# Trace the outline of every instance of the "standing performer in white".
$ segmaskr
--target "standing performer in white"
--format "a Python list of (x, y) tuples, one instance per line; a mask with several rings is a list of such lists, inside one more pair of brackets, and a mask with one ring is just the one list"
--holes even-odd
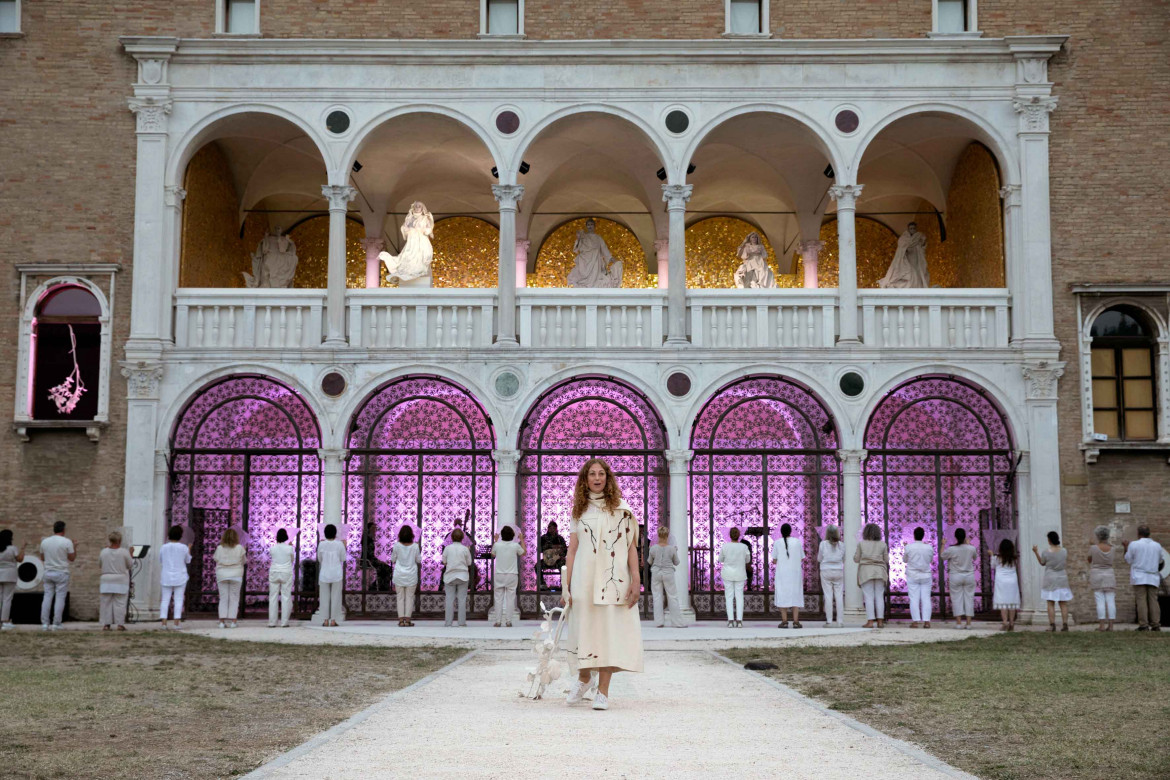
[(929, 628), (932, 611), (931, 593), (932, 589), (932, 575), (931, 568), (934, 557), (934, 548), (923, 541), (926, 531), (921, 527), (916, 527), (913, 533), (914, 541), (905, 545), (903, 551), (911, 616), (911, 628)]
[(804, 549), (800, 541), (791, 538), (791, 524), (785, 523), (781, 526), (781, 541), (773, 544), (772, 557), (776, 564), (774, 604), (780, 609), (782, 619), (777, 628), (788, 628), (788, 612), (791, 607), (793, 615), (793, 628), (799, 629), (803, 627), (800, 621), (800, 609), (804, 606), (803, 572)]
[(669, 542), (669, 526), (661, 525), (657, 532), (658, 542), (649, 548), (647, 559), (651, 573), (651, 585), (654, 607), (654, 627), (664, 627), (664, 598), (669, 608), (671, 627), (685, 627), (677, 597), (675, 571), (680, 562), (677, 547)]
[(608, 709), (609, 686), (613, 674), (620, 671), (643, 672), (643, 652), (639, 616), (635, 608), (640, 601), (641, 586), (637, 552), (639, 527), (628, 504), (621, 497), (621, 492), (610, 466), (600, 459), (589, 459), (579, 472), (574, 492), (571, 532), (562, 602), (570, 607), (568, 649), (577, 655), (578, 677), (566, 700), (569, 705), (578, 704), (590, 690), (596, 691), (592, 706), (596, 710)]
[(977, 551), (973, 545), (966, 543), (966, 531), (962, 528), (956, 528), (954, 532), (956, 545), (943, 548), (940, 556), (941, 560), (948, 562), (948, 583), (957, 629), (965, 616), (967, 629), (971, 629), (971, 620), (974, 614), (974, 600), (975, 588), (974, 561)]
[(185, 597), (185, 589), (189, 578), (187, 566), (192, 562), (190, 546), (181, 542), (183, 531), (181, 526), (172, 526), (168, 532), (168, 542), (162, 545), (159, 551), (161, 596), (160, 617), (163, 629), (167, 628), (168, 607), (173, 604), (173, 628), (177, 630), (181, 625), (182, 613)]
[(279, 621), (280, 627), (288, 627), (291, 615), (295, 551), (292, 545), (288, 544), (288, 532), (282, 528), (277, 531), (275, 543), (270, 547), (269, 596), (269, 612), (268, 627), (277, 627)]
[(721, 564), (720, 576), (724, 584), (728, 627), (742, 627), (744, 596), (750, 552), (746, 545), (740, 543), (740, 532), (738, 528), (731, 528), (729, 532), (731, 542), (722, 546), (719, 559)]
[(385, 264), (390, 282), (403, 282), (431, 275), (431, 267), (433, 260), (433, 247), (431, 242), (434, 226), (434, 218), (422, 202), (416, 201), (412, 205), (400, 229), (404, 242), (403, 250), (397, 257), (384, 251), (379, 254), (379, 259)]
[[(829, 525), (825, 531), (825, 539), (820, 542), (817, 554), (826, 616), (826, 627), (843, 627), (843, 596), (845, 545), (841, 541), (840, 530), (836, 525)], [(835, 605), (837, 621), (833, 623)]]

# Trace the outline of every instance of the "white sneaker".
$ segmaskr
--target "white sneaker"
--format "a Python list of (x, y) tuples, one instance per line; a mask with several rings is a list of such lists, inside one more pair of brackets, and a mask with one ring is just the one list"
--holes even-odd
[(14, 629), (14, 624), (10, 622), (0, 625), (0, 630), (10, 630)]
[(566, 703), (571, 706), (580, 703), (588, 692), (592, 691), (596, 691), (597, 686), (596, 677), (591, 674), (590, 678), (587, 682), (583, 682), (578, 679), (574, 682), (566, 699)]
[(218, 628), (222, 629), (226, 628), (226, 622), (222, 620), (218, 622)]
[(61, 630), (62, 627), (61, 624), (54, 624), (50, 627), (52, 631), (56, 631)]
[(608, 710), (608, 698), (604, 695), (598, 692), (593, 699), (592, 708), (594, 710)]
[(42, 631), (49, 631), (50, 629), (50, 625), (46, 623), (42, 625)]

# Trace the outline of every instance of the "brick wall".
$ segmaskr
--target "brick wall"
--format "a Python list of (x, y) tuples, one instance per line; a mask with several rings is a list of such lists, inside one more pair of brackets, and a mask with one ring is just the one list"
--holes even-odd
[[(1045, 4), (1014, 0), (982, 0), (979, 25), (987, 36), (1061, 32), (1072, 36), (1066, 50), (1054, 59), (1051, 72), (1061, 103), (1052, 120), (1052, 215), (1057, 333), (1068, 361), (1060, 400), (1064, 527), (1071, 548), (1077, 617), (1092, 617), (1092, 598), (1083, 580), (1082, 550), (1094, 525), (1111, 520), (1114, 499), (1132, 500), (1135, 516), (1149, 520), (1163, 541), (1170, 540), (1166, 511), (1170, 482), (1165, 455), (1103, 455), (1098, 465), (1086, 467), (1076, 446), (1080, 435), (1077, 365), (1074, 359), (1075, 304), (1068, 287), (1072, 282), (1167, 281), (1170, 209), (1166, 209), (1170, 140), (1165, 132), (1164, 97), (1170, 90), (1170, 17), (1165, 0)], [(213, 0), (183, 3), (148, 0), (128, 5), (92, 0), (23, 3), (23, 37), (0, 42), (0, 254), (0, 403), (2, 410), (13, 408), (19, 262), (79, 260), (122, 263), (114, 335), (117, 360), (128, 332), (135, 151), (134, 120), (124, 104), (135, 74), (133, 61), (120, 50), (118, 35), (208, 36), (214, 29)], [(116, 372), (111, 385), (111, 427), (96, 446), (77, 433), (40, 433), (24, 445), (10, 432), (0, 431), (0, 524), (15, 529), (18, 541), (38, 541), (57, 517), (70, 523), (70, 534), (84, 545), (77, 569), (74, 606), (78, 615), (93, 616), (96, 605), (96, 555), (109, 528), (121, 524), (125, 389)], [(291, 1), (263, 5), (263, 35), (278, 37), (475, 37), (479, 25), (477, 0), (442, 0), (421, 5), (383, 0)], [(713, 38), (724, 30), (722, 0), (600, 0), (584, 10), (548, 0), (528, 0), (526, 30), (530, 38)], [(786, 38), (921, 37), (930, 27), (930, 0), (778, 0), (772, 4), (772, 33)], [(1119, 593), (1123, 616), (1134, 613), (1127, 589)]]

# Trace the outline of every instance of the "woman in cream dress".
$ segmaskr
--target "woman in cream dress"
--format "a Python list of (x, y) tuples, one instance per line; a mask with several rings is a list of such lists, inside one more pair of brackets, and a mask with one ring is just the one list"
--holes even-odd
[(637, 553), (638, 527), (628, 504), (623, 500), (612, 470), (605, 461), (590, 458), (580, 470), (575, 488), (570, 538), (562, 600), (570, 609), (567, 648), (577, 656), (579, 675), (567, 698), (570, 705), (579, 703), (589, 691), (595, 690), (592, 709), (608, 709), (609, 684), (613, 673), (620, 671), (643, 672), (643, 653), (639, 614), (635, 608), (639, 602), (641, 587)]

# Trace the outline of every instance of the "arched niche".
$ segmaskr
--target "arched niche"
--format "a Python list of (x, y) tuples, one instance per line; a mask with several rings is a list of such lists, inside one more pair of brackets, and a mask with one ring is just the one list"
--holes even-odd
[(605, 240), (615, 260), (623, 261), (623, 288), (651, 288), (657, 286), (656, 275), (652, 277), (647, 273), (645, 256), (638, 238), (631, 229), (616, 221), (600, 217), (581, 217), (564, 222), (547, 236), (536, 255), (534, 272), (528, 276), (527, 286), (531, 288), (547, 288), (566, 287), (568, 274), (573, 268), (575, 255), (573, 248), (578, 231), (584, 230), (587, 219), (594, 219), (596, 232)]

